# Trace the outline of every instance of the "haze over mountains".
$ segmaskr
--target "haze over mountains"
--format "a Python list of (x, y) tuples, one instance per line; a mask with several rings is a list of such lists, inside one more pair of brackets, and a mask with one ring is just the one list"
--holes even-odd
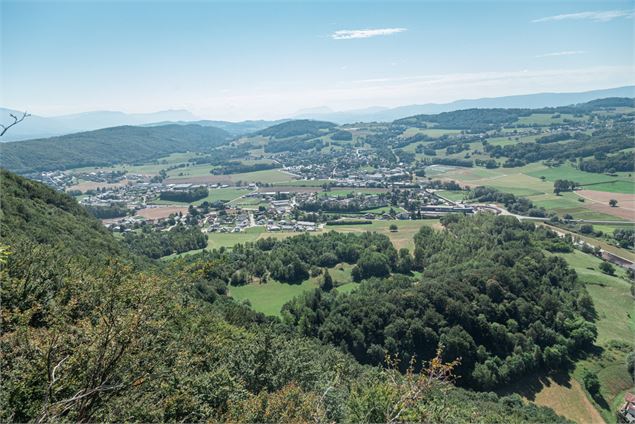
[(474, 99), (464, 99), (442, 104), (431, 103), (416, 105), (409, 105), (392, 108), (371, 107), (362, 109), (345, 111), (330, 111), (326, 108), (316, 108), (299, 112), (294, 118), (305, 118), (331, 121), (339, 124), (357, 122), (389, 121), (420, 114), (433, 114), (471, 108), (530, 108), (553, 107), (582, 103), (601, 98), (614, 97), (635, 97), (635, 85), (614, 88), (572, 93), (543, 93)]
[[(389, 121), (419, 114), (432, 114), (470, 108), (527, 108), (554, 107), (580, 103), (596, 99), (610, 97), (635, 97), (635, 85), (614, 88), (572, 93), (542, 93), (478, 99), (464, 99), (442, 104), (429, 103), (418, 105), (408, 105), (392, 108), (379, 107), (375, 106), (361, 109), (342, 111), (334, 111), (327, 107), (319, 107), (302, 110), (291, 117), (331, 121), (340, 124), (356, 122)], [(124, 125), (164, 125), (169, 123), (182, 124), (196, 124), (204, 126), (213, 126), (224, 130), (233, 135), (239, 135), (255, 132), (284, 121), (249, 120), (238, 122), (203, 120), (186, 110), (167, 110), (150, 113), (139, 113), (131, 114), (115, 111), (97, 111), (50, 117), (39, 116), (31, 111), (32, 115), (4, 137), (2, 141), (15, 141), (47, 137)], [(8, 114), (22, 112), (0, 107), (0, 119), (4, 122), (8, 120)]]

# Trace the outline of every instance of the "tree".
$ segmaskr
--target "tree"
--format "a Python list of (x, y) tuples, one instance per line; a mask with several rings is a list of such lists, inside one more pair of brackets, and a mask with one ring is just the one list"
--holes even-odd
[(585, 387), (589, 393), (593, 396), (599, 394), (600, 384), (599, 380), (596, 374), (586, 369), (583, 376), (583, 382)]
[(6, 125), (0, 124), (0, 126), (2, 129), (0, 133), (0, 137), (4, 136), (4, 135), (8, 130), (8, 129), (21, 122), (26, 118), (32, 115), (30, 115), (30, 114), (25, 111), (20, 118), (12, 113), (9, 113), (9, 116), (13, 119), (12, 123)]
[(617, 207), (618, 201), (615, 199), (610, 199), (609, 201), (609, 205), (612, 207)]
[(357, 281), (373, 277), (384, 277), (390, 275), (390, 270), (387, 257), (383, 254), (376, 252), (368, 252), (363, 255), (353, 269), (353, 278)]
[(392, 232), (397, 232), (398, 230), (398, 226), (394, 223), (389, 226), (389, 230)]
[(332, 277), (331, 277), (329, 271), (328, 273), (328, 269), (325, 268), (323, 273), (323, 277), (321, 282), (320, 285), (320, 289), (326, 292), (328, 292), (332, 290), (334, 286)]
[(554, 181), (554, 193), (558, 194), (561, 192), (568, 191), (572, 191), (575, 187), (577, 185), (574, 181), (558, 179)]
[(632, 379), (635, 371), (635, 352), (631, 352), (627, 355), (626, 359), (626, 363), (628, 372)]
[(593, 233), (594, 229), (592, 225), (590, 224), (585, 224), (580, 227), (580, 232), (583, 234), (589, 234)]
[(608, 262), (604, 261), (599, 265), (599, 269), (604, 273), (610, 275), (614, 275), (615, 271), (615, 267), (611, 264)]

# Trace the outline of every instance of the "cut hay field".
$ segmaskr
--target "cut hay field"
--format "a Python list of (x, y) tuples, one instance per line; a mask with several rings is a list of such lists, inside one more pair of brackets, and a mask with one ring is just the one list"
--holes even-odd
[(185, 206), (160, 206), (158, 207), (148, 207), (137, 211), (135, 215), (148, 219), (157, 219), (166, 218), (173, 214), (177, 214), (180, 212), (186, 215), (188, 208)]

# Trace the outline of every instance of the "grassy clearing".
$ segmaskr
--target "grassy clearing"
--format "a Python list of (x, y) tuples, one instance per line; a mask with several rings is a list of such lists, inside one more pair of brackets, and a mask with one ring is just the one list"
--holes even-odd
[[(279, 282), (274, 280), (263, 284), (257, 283), (236, 287), (230, 287), (230, 295), (238, 301), (248, 300), (254, 310), (269, 315), (279, 316), (283, 305), (308, 290), (318, 288), (322, 275), (308, 279), (299, 284), (288, 284)], [(341, 263), (332, 268), (328, 268), (329, 273), (333, 279), (336, 289), (340, 292), (349, 292), (358, 285), (352, 281), (351, 272), (353, 266), (349, 264)]]
[[(362, 233), (367, 231), (376, 232), (387, 235), (395, 246), (395, 248), (399, 249), (404, 247), (410, 249), (411, 253), (414, 249), (414, 234), (423, 226), (428, 226), (440, 228), (440, 224), (438, 219), (430, 219), (428, 220), (411, 220), (397, 221), (393, 220), (381, 221), (377, 220), (367, 225), (350, 225), (327, 226), (325, 230), (332, 230), (345, 233)], [(397, 232), (392, 232), (388, 229), (391, 224), (395, 224), (399, 227)]]
[(465, 199), (468, 193), (467, 191), (454, 191), (444, 190), (440, 190), (435, 193), (447, 199), (454, 201), (461, 201)]
[(252, 227), (238, 233), (226, 233), (214, 232), (208, 234), (208, 243), (207, 248), (208, 250), (222, 248), (220, 247), (230, 248), (239, 243), (254, 242), (258, 239), (260, 235), (264, 233), (264, 227)]
[(264, 284), (252, 284), (236, 287), (230, 287), (229, 292), (231, 297), (239, 301), (249, 301), (253, 309), (268, 315), (279, 316), (283, 305), (302, 293), (307, 290), (313, 289), (318, 287), (317, 281), (307, 280), (299, 284), (286, 284), (271, 280)]
[(598, 344), (603, 345), (612, 340), (632, 341), (633, 334), (635, 334), (635, 314), (632, 313), (635, 302), (630, 293), (629, 283), (624, 278), (624, 271), (619, 267), (617, 276), (610, 276), (599, 271), (599, 265), (602, 261), (598, 258), (578, 251), (572, 253), (560, 254), (576, 271), (580, 279), (586, 286), (594, 301), (598, 317), (596, 324), (598, 328)]

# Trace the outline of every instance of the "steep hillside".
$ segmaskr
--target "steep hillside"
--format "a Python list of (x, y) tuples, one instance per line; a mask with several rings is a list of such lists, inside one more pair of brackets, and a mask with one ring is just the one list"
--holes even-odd
[(44, 185), (13, 174), (4, 170), (0, 170), (0, 237), (5, 245), (27, 240), (34, 243), (52, 246), (68, 255), (86, 257), (120, 255), (124, 253), (121, 245), (103, 226), (98, 220), (88, 214), (72, 197), (54, 190)]
[(146, 127), (122, 126), (50, 138), (6, 143), (0, 144), (0, 166), (21, 174), (32, 172), (89, 166), (99, 166), (125, 162), (132, 163), (151, 160), (177, 152), (194, 151), (207, 151), (211, 148), (227, 143), (230, 138), (228, 133), (217, 128), (194, 125), (164, 125), (166, 126)]

